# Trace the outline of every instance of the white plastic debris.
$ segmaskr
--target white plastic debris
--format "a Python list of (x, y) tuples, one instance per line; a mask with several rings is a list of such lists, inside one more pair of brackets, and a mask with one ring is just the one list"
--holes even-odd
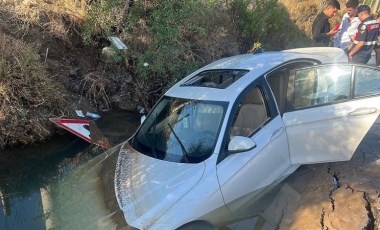
[(142, 65), (145, 67), (149, 66), (150, 65), (146, 62)]
[(100, 118), (101, 116), (95, 113), (88, 112), (87, 111), (86, 116), (89, 117), (96, 119)]
[(114, 36), (108, 38), (113, 45), (118, 49), (120, 50), (124, 50), (128, 49), (126, 45), (119, 39), (121, 38), (116, 37), (112, 37)]
[(333, 185), (337, 188), (341, 187), (340, 186), (339, 179), (334, 173), (333, 178)]
[(83, 110), (75, 110), (75, 111), (77, 115), (77, 116), (81, 117), (85, 117), (85, 116), (82, 111)]
[(143, 115), (140, 119), (140, 124), (141, 124), (145, 121), (146, 117), (146, 115)]

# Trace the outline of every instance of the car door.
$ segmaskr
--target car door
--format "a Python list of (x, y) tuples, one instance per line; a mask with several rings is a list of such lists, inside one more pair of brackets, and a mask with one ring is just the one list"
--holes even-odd
[(235, 107), (230, 114), (234, 114), (230, 119), (229, 132), (224, 139), (227, 144), (234, 136), (242, 136), (252, 139), (256, 145), (253, 149), (233, 153), (229, 153), (225, 148), (226, 157), (217, 164), (217, 175), (225, 203), (229, 209), (233, 211), (240, 207), (253, 198), (263, 189), (281, 177), (290, 167), (290, 162), (286, 135), (283, 122), (276, 109), (274, 98), (268, 93), (269, 90), (264, 84), (258, 83), (253, 85), (243, 92)]
[(352, 156), (359, 144), (379, 115), (380, 111), (380, 69), (373, 67), (363, 65), (345, 64), (332, 64), (328, 65), (322, 65), (299, 69), (291, 71), (288, 85), (286, 107), (286, 111), (283, 116), (283, 120), (286, 128), (288, 139), (291, 163), (294, 164), (303, 164), (340, 161), (349, 160)]

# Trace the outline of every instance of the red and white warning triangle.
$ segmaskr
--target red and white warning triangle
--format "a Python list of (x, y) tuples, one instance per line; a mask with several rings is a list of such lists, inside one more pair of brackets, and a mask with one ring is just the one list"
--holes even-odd
[(111, 146), (110, 142), (106, 139), (100, 130), (98, 129), (93, 120), (80, 119), (58, 118), (50, 118), (49, 120), (51, 121), (60, 127), (87, 141), (91, 143), (105, 148), (109, 148)]

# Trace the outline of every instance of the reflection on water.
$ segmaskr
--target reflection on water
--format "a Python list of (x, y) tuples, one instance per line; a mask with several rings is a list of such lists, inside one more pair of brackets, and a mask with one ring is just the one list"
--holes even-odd
[[(24, 198), (16, 198), (18, 197), (8, 199), (9, 205), (7, 209), (3, 209), (5, 217), (0, 218), (0, 225), (1, 229), (44, 229), (44, 223), (41, 218), (42, 216), (41, 197), (38, 192), (35, 192)], [(38, 220), (35, 218), (39, 218)]]
[[(50, 218), (53, 214), (52, 210), (56, 208), (51, 196), (54, 186), (60, 183), (64, 183), (69, 179), (66, 179), (68, 172), (73, 172), (84, 163), (105, 151), (87, 143), (67, 132), (62, 129), (62, 136), (57, 136), (46, 142), (36, 145), (8, 150), (0, 150), (0, 206), (1, 210), (0, 219), (0, 229), (12, 230), (27, 229), (45, 229), (45, 224), (49, 225)], [(96, 122), (99, 127), (113, 143), (117, 143), (131, 136), (139, 124), (139, 114), (120, 112), (114, 112), (111, 114), (102, 114), (102, 118)], [(88, 191), (89, 194), (94, 191)]]
[(119, 208), (116, 199), (114, 187), (114, 179), (115, 167), (120, 146), (119, 145), (92, 159), (87, 163), (76, 168), (65, 177), (50, 185), (50, 198), (53, 204), (52, 214), (49, 218), (54, 229), (128, 229), (122, 212)]

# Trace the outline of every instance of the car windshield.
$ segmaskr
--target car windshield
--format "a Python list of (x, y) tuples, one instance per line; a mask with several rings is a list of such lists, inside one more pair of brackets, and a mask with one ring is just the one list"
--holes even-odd
[(132, 146), (138, 151), (146, 155), (159, 159), (172, 162), (195, 163), (201, 162), (209, 157), (213, 152), (216, 143), (217, 137), (228, 103), (224, 102), (207, 101), (175, 98), (164, 96), (155, 107), (132, 140)]

